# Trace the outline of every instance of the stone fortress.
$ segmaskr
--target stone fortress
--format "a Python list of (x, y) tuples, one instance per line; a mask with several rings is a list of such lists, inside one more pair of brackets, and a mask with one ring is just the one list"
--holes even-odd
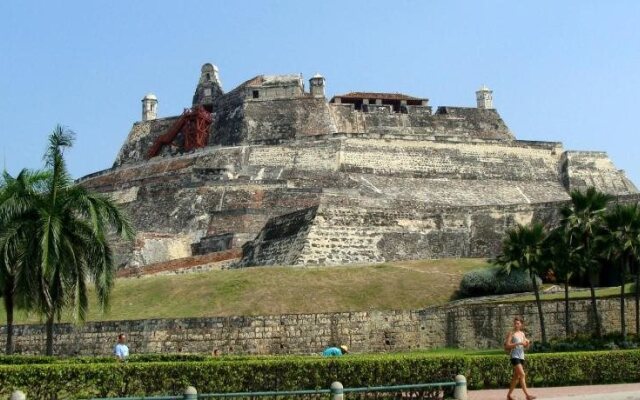
[(569, 191), (593, 186), (624, 201), (638, 201), (637, 189), (603, 152), (566, 151), (561, 143), (517, 140), (492, 105), (492, 92), (484, 86), (476, 92), (477, 107), (429, 106), (429, 100), (396, 93), (354, 92), (325, 98), (325, 78), (317, 74), (310, 79), (308, 92), (301, 75), (258, 75), (225, 94), (215, 65), (203, 65), (191, 108), (177, 116), (158, 118), (158, 100), (152, 93), (142, 99), (142, 121), (135, 122), (112, 167), (80, 179), (83, 185), (115, 197), (131, 214), (137, 231), (136, 243), (119, 245), (121, 271), (139, 271), (160, 265), (158, 271), (198, 266), (307, 265), (329, 265), (443, 257), (489, 257), (497, 254), (506, 229), (535, 220), (553, 224), (557, 219), (559, 207), (569, 201)]
[[(204, 64), (190, 109), (177, 116), (158, 118), (158, 99), (152, 93), (142, 99), (142, 121), (135, 122), (112, 167), (80, 179), (81, 184), (114, 197), (131, 215), (138, 233), (134, 243), (117, 243), (119, 276), (182, 272), (231, 266), (270, 265), (325, 265), (443, 257), (487, 257), (497, 254), (505, 231), (519, 223), (557, 221), (559, 207), (569, 201), (569, 191), (593, 186), (626, 202), (640, 201), (636, 187), (614, 166), (605, 153), (565, 151), (559, 142), (517, 141), (492, 105), (492, 92), (484, 87), (477, 91), (476, 108), (442, 106), (433, 111), (428, 100), (395, 93), (350, 93), (325, 99), (325, 79), (317, 74), (310, 79), (308, 92), (300, 75), (257, 76), (225, 94), (215, 66)], [(462, 301), (418, 310), (354, 311), (328, 313), (90, 322), (86, 325), (56, 324), (55, 349), (60, 354), (111, 355), (114, 336), (127, 331), (133, 353), (164, 352), (208, 352), (218, 347), (227, 354), (313, 353), (330, 344), (344, 343), (357, 353), (444, 347), (499, 348), (514, 314), (524, 315), (532, 334), (537, 337), (538, 316), (534, 303), (479, 304)], [(39, 353), (44, 346), (44, 325), (18, 325), (15, 336), (17, 353)], [(544, 303), (548, 335), (561, 337), (564, 327), (564, 311), (561, 302), (548, 301)], [(578, 331), (589, 331), (594, 323), (588, 300), (572, 300), (572, 326)], [(599, 306), (607, 332), (620, 330), (618, 299), (602, 299)], [(635, 314), (632, 303), (627, 308), (628, 320)], [(6, 329), (0, 326), (0, 340), (4, 340)]]

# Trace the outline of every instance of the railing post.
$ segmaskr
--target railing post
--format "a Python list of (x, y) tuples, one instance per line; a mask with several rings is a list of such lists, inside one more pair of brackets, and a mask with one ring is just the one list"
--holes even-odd
[(340, 382), (336, 381), (331, 384), (330, 388), (331, 394), (331, 400), (343, 400), (344, 398), (343, 390), (343, 386)]
[(26, 394), (19, 390), (17, 390), (13, 392), (10, 397), (9, 400), (26, 400)]
[(457, 400), (466, 400), (468, 399), (467, 394), (467, 382), (465, 376), (461, 375), (457, 375), (455, 379), (454, 398)]
[(186, 400), (197, 400), (197, 392), (196, 388), (192, 386), (188, 386), (183, 393), (183, 399)]

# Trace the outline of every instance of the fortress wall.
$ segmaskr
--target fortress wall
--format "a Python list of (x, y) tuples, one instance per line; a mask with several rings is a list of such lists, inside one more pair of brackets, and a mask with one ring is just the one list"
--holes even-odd
[(589, 187), (594, 187), (600, 191), (616, 195), (634, 193), (638, 191), (631, 181), (627, 179), (623, 171), (617, 170), (605, 152), (588, 152), (568, 151), (563, 154), (562, 160), (563, 162), (563, 172), (564, 178), (571, 190), (575, 189), (584, 190)]
[[(286, 264), (279, 251), (267, 251), (269, 247), (291, 239), (280, 235), (289, 235), (299, 242), (301, 236), (305, 236), (304, 247), (295, 259), (295, 265), (336, 265), (350, 263), (368, 263), (404, 259), (429, 259), (451, 257), (489, 257), (498, 253), (506, 231), (518, 223), (526, 224), (534, 220), (549, 224), (556, 220), (560, 203), (551, 203), (472, 207), (451, 206), (439, 207), (417, 201), (401, 199), (388, 199), (354, 198), (326, 195), (322, 199), (314, 218), (303, 225), (294, 220), (290, 221), (293, 215), (285, 215), (275, 218), (266, 226), (258, 237), (244, 246), (245, 254), (252, 253), (251, 260), (243, 259), (243, 265)], [(292, 229), (269, 231), (271, 226), (288, 226)], [(262, 252), (251, 252), (251, 248), (260, 248)]]
[(332, 103), (327, 105), (332, 122), (336, 128), (336, 132), (352, 133), (361, 132), (365, 132), (364, 118), (361, 113), (355, 111), (353, 105), (347, 104), (334, 104)]
[(378, 210), (337, 207), (323, 204), (308, 234), (308, 243), (297, 262), (301, 264), (334, 264), (373, 262), (404, 259), (428, 259), (452, 257), (488, 257), (498, 253), (506, 229), (514, 226), (516, 222), (527, 223), (533, 219), (536, 211), (533, 207), (519, 207), (505, 208), (496, 207), (421, 211), (416, 211), (409, 208)]
[(214, 103), (212, 116), (213, 120), (209, 132), (209, 145), (237, 145), (246, 139), (246, 130), (243, 95), (240, 91), (233, 91), (222, 96)]
[(204, 149), (201, 154), (198, 155), (194, 163), (194, 168), (204, 169), (213, 168), (220, 168), (229, 169), (232, 171), (236, 171), (240, 169), (244, 163), (248, 149), (244, 146), (236, 146), (234, 147), (215, 147)]
[(513, 139), (513, 136), (495, 110), (482, 110), (474, 108), (464, 109), (458, 107), (458, 115), (453, 116), (440, 114), (432, 115), (428, 113), (407, 113), (409, 114), (382, 112), (373, 112), (363, 113), (365, 131), (369, 133), (402, 134), (420, 134), (492, 139)]
[(339, 141), (323, 141), (321, 142), (307, 142), (276, 146), (252, 146), (248, 151), (248, 156), (246, 161), (247, 165), (265, 166), (285, 168), (293, 168), (303, 170), (333, 170), (337, 169), (337, 153), (340, 147)]
[[(554, 143), (482, 141), (420, 140), (416, 136), (382, 137), (378, 135), (364, 134), (357, 137), (336, 137), (332, 140), (299, 140), (279, 145), (256, 145), (218, 148), (210, 147), (177, 157), (158, 157), (144, 163), (135, 164), (81, 180), (84, 185), (102, 191), (119, 190), (138, 185), (165, 181), (174, 177), (191, 183), (212, 180), (236, 179), (242, 177), (253, 179), (279, 179), (283, 176), (297, 176), (299, 181), (304, 175), (301, 171), (328, 173), (339, 168), (342, 172), (359, 173), (374, 172), (378, 175), (419, 176), (440, 178), (518, 180), (544, 180), (559, 181), (559, 159), (556, 155), (560, 147)], [(189, 178), (181, 177), (181, 174), (191, 174)]]
[(248, 141), (265, 140), (279, 140), (335, 132), (336, 128), (332, 121), (324, 98), (301, 97), (288, 99), (275, 99), (267, 101), (257, 100), (247, 100), (244, 105), (244, 125), (246, 132), (243, 139)]
[(174, 117), (163, 118), (142, 122), (135, 122), (127, 138), (119, 152), (113, 166), (119, 166), (144, 160), (147, 152), (156, 138), (168, 130), (180, 116), (172, 116)]
[(245, 240), (252, 240), (266, 224), (270, 218), (277, 216), (275, 213), (260, 209), (233, 209), (235, 210), (214, 211), (210, 213), (210, 218), (207, 230), (207, 236), (232, 233), (241, 240), (233, 240), (233, 246), (239, 246), (243, 244)]
[(233, 176), (236, 171), (241, 169), (245, 161), (248, 147), (243, 146), (221, 148), (212, 147), (197, 150), (191, 153), (175, 157), (159, 156), (144, 162), (123, 166), (107, 173), (81, 180), (83, 185), (101, 191), (110, 191), (134, 186), (147, 185), (156, 182), (166, 182), (173, 179), (179, 180), (181, 185), (208, 180), (215, 180), (228, 179)]
[(467, 136), (468, 132), (472, 132), (472, 136), (488, 139), (515, 139), (498, 113), (496, 109), (481, 109), (473, 107), (456, 107), (444, 106), (438, 108), (434, 117), (436, 121), (438, 134), (448, 136), (450, 131)]
[[(191, 248), (191, 243), (197, 240), (197, 234), (168, 234), (160, 232), (138, 232), (135, 241), (135, 245), (126, 259), (129, 267), (135, 267), (167, 261), (185, 258), (192, 255)], [(122, 259), (122, 253), (117, 256)]]
[(190, 256), (192, 244), (198, 242), (202, 237), (230, 233), (234, 235), (232, 246), (239, 246), (257, 235), (270, 218), (318, 204), (320, 192), (316, 191), (290, 189), (283, 187), (282, 183), (254, 182), (229, 182), (225, 184), (198, 186), (183, 186), (180, 190), (172, 183), (143, 186), (138, 191), (137, 200), (124, 205), (136, 224), (138, 232), (135, 248), (120, 253), (123, 262), (132, 257), (131, 264), (136, 266)]
[[(83, 185), (108, 193), (127, 208), (135, 221), (139, 233), (137, 246), (125, 246), (118, 263), (127, 264), (127, 256), (134, 255), (133, 263), (157, 262), (188, 255), (192, 245), (207, 235), (233, 234), (233, 246), (238, 246), (255, 237), (269, 219), (318, 205), (323, 192), (338, 200), (326, 202), (310, 230), (305, 250), (296, 263), (345, 263), (407, 258), (435, 258), (445, 256), (495, 255), (505, 230), (518, 220), (529, 221), (508, 207), (523, 204), (524, 209), (545, 209), (546, 204), (567, 201), (569, 197), (561, 182), (563, 177), (575, 187), (582, 178), (598, 176), (606, 189), (619, 189), (620, 176), (604, 153), (568, 152), (561, 157), (559, 144), (516, 141), (472, 140), (421, 140), (413, 136), (375, 138), (371, 133), (357, 136), (336, 136), (323, 140), (303, 139), (276, 146), (260, 145), (205, 149), (179, 157), (167, 157), (121, 168), (82, 180)], [(442, 217), (442, 222), (428, 232), (424, 228), (425, 221)], [(418, 215), (401, 215), (406, 211), (423, 213)], [(339, 220), (341, 213), (350, 216), (347, 220)], [(448, 218), (461, 223), (445, 224)], [(382, 221), (377, 226), (370, 221)]]
[(416, 173), (426, 177), (445, 177), (461, 179), (487, 179), (559, 181), (559, 156), (551, 150), (542, 148), (509, 146), (505, 144), (487, 142), (483, 143), (458, 143), (454, 144), (426, 141), (415, 142), (409, 141), (393, 141), (349, 138), (344, 141), (341, 170), (347, 172), (366, 172), (386, 174), (391, 173)]
[[(426, 112), (416, 112), (414, 107), (409, 114), (382, 112), (355, 112), (351, 107), (342, 105), (329, 105), (324, 98), (302, 97), (263, 100), (259, 99), (245, 99), (237, 93), (230, 93), (218, 99), (214, 105), (212, 115), (213, 121), (209, 131), (209, 145), (237, 145), (242, 143), (263, 141), (272, 142), (340, 132), (352, 133), (357, 132), (379, 134), (454, 136), (461, 137), (510, 140), (513, 136), (495, 110), (482, 110), (474, 108), (462, 108), (444, 107), (452, 113), (432, 115)], [(179, 117), (179, 115), (134, 124), (114, 163), (117, 166), (143, 161), (149, 149), (157, 138), (168, 130)], [(162, 150), (162, 154), (178, 154), (178, 149), (165, 146)]]
[(332, 104), (328, 105), (337, 132), (353, 133), (358, 132), (384, 134), (436, 135), (494, 139), (513, 139), (513, 136), (496, 110), (488, 110), (473, 108), (445, 107), (450, 113), (433, 115), (429, 112), (419, 112), (417, 108), (408, 107), (409, 113), (395, 113), (383, 108), (370, 112), (355, 111), (351, 104)]
[[(223, 354), (319, 354), (325, 346), (346, 344), (354, 353), (396, 351), (450, 347), (484, 349), (502, 348), (505, 333), (512, 327), (513, 316), (522, 315), (527, 323), (528, 337), (537, 342), (541, 338), (537, 310), (534, 302), (471, 304), (457, 303), (408, 311), (352, 311), (316, 314), (299, 314), (256, 316), (242, 316), (90, 322), (80, 326), (69, 324), (55, 324), (54, 329), (54, 352), (59, 355), (111, 355), (118, 334), (126, 333), (131, 354), (177, 352), (210, 354), (216, 347)], [(42, 354), (45, 347), (45, 325), (16, 325), (14, 338), (17, 354)], [(564, 336), (564, 304), (560, 301), (545, 301), (543, 305), (547, 335), (551, 338)], [(589, 299), (570, 301), (571, 324), (575, 332), (589, 332), (593, 330), (595, 322), (591, 313)], [(602, 299), (597, 301), (605, 332), (620, 331), (619, 303), (618, 299)], [(626, 317), (628, 325), (633, 320), (635, 309), (633, 301), (627, 301)], [(6, 325), (0, 328), (0, 340), (6, 340)]]
[(251, 244), (243, 246), (243, 257), (240, 266), (248, 266), (255, 265), (254, 260), (265, 261), (259, 265), (281, 264), (282, 265), (295, 265), (296, 261), (303, 249), (311, 222), (316, 215), (317, 206), (293, 212), (279, 218), (274, 218), (267, 222), (264, 228), (258, 235)]
[(194, 168), (232, 168), (237, 173), (248, 172), (253, 180), (262, 167), (266, 172), (273, 171), (276, 175), (264, 174), (263, 179), (283, 178), (279, 174), (297, 174), (287, 169), (306, 171), (326, 171), (339, 169), (344, 172), (373, 172), (377, 174), (416, 175), (470, 179), (533, 180), (548, 180), (560, 183), (558, 145), (553, 143), (478, 141), (452, 141), (396, 139), (392, 138), (375, 139), (369, 136), (361, 138), (356, 137), (338, 138), (331, 140), (302, 140), (275, 146), (258, 145), (227, 148), (209, 149), (198, 154), (190, 155), (196, 161), (190, 161)]
[(104, 193), (133, 188), (156, 183), (166, 183), (172, 181), (179, 183), (183, 183), (189, 181), (185, 177), (185, 173), (191, 173), (193, 164), (197, 161), (194, 157), (187, 157), (165, 158), (161, 157), (143, 164), (139, 164), (111, 170), (110, 172), (86, 178), (81, 180), (82, 185), (96, 191)]
[(514, 204), (541, 203), (546, 202), (568, 200), (569, 196), (560, 181), (520, 181), (489, 179), (485, 180), (434, 178), (416, 178), (404, 176), (349, 173), (335, 178), (333, 186), (354, 191), (353, 195), (379, 197), (384, 196), (387, 203), (396, 199), (417, 200), (431, 205), (456, 206), (501, 205)]
[[(312, 191), (293, 190), (285, 188), (277, 188), (279, 189), (254, 191), (249, 201), (241, 201), (240, 197), (244, 197), (244, 193), (236, 193), (241, 196), (231, 196), (232, 200), (223, 206), (209, 212), (210, 217), (207, 235), (215, 235), (232, 232), (236, 234), (241, 233), (251, 234), (250, 240), (258, 234), (270, 218), (318, 205), (320, 192)], [(237, 242), (238, 246), (244, 242)]]

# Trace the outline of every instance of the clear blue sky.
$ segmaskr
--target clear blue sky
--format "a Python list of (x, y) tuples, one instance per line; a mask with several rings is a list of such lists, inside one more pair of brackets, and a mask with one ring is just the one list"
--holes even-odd
[(562, 141), (566, 149), (604, 151), (640, 186), (640, 132), (637, 124), (640, 90), (640, 1), (396, 1), (79, 1), (75, 2), (3, 0), (0, 4), (0, 118), (1, 156), (11, 174), (24, 167), (39, 168), (48, 133), (59, 123), (77, 132), (77, 143), (66, 155), (74, 178), (110, 167), (133, 122), (140, 119), (141, 98), (150, 91), (159, 97), (159, 116), (178, 115), (191, 101), (202, 63), (210, 62), (218, 65), (225, 92), (257, 74), (302, 73), (306, 80), (318, 71), (327, 78), (327, 96), (352, 91), (390, 91), (430, 98), (430, 105), (475, 106), (474, 91), (484, 83), (494, 90), (494, 104), (518, 139)]

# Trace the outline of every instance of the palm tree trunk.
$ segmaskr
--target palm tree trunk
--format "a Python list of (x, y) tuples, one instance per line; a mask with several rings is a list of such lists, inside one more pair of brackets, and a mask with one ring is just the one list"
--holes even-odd
[(547, 343), (546, 331), (544, 319), (544, 315), (540, 298), (539, 289), (537, 283), (535, 273), (530, 273), (534, 289), (534, 292), (539, 316), (541, 333), (542, 337), (542, 342)]
[(621, 271), (621, 280), (620, 303), (620, 310), (621, 326), (621, 330), (622, 340), (625, 341), (626, 339), (626, 331), (625, 308), (625, 287), (626, 275), (624, 271)]
[(3, 298), (6, 312), (7, 326), (7, 332), (5, 352), (6, 355), (11, 355), (14, 351), (14, 343), (13, 339), (14, 333), (14, 293), (15, 289), (14, 284), (14, 277), (9, 275), (6, 279)]
[(46, 350), (45, 354), (49, 356), (53, 356), (53, 335), (54, 319), (55, 315), (56, 314), (52, 313), (51, 314), (47, 316), (46, 327)]
[(589, 278), (589, 282), (591, 298), (591, 303), (592, 309), (595, 319), (595, 336), (599, 338), (602, 336), (602, 331), (600, 317), (598, 311), (594, 284), (592, 275)]
[(565, 318), (565, 337), (569, 337), (570, 335), (570, 325), (569, 304), (569, 281), (567, 278), (565, 281), (564, 288), (565, 295), (564, 297)]
[(635, 315), (636, 331), (636, 335), (640, 337), (640, 265), (636, 265), (636, 273), (635, 296)]

